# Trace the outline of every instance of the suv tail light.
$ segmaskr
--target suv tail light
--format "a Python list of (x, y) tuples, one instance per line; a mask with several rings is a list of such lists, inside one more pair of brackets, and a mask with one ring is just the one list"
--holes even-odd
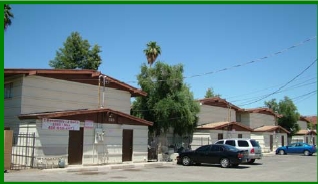
[(243, 154), (241, 153), (239, 153), (238, 156), (238, 158), (243, 158)]
[(253, 147), (250, 152), (251, 154), (255, 153), (255, 151)]

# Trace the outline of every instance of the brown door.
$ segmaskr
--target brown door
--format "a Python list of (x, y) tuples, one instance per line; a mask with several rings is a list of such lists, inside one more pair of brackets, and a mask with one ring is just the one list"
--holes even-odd
[(123, 144), (122, 151), (122, 159), (123, 163), (125, 161), (132, 161), (133, 142), (133, 130), (129, 130), (125, 129), (123, 131), (123, 137), (122, 141), (123, 139), (122, 146)]
[(284, 136), (282, 134), (281, 139), (281, 143), (283, 147), (284, 145)]
[(83, 148), (83, 127), (81, 127), (80, 130), (71, 130), (69, 131), (68, 156), (68, 163), (69, 165), (73, 165), (82, 164)]
[(273, 135), (270, 135), (270, 151), (273, 151)]

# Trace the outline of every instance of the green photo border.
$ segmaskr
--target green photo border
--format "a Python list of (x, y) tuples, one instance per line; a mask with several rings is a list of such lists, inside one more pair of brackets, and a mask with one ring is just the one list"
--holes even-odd
[[(303, 1), (297, 0), (197, 0), (199, 1), (191, 0), (132, 0), (74, 0), (14, 0), (6, 1), (0, 0), (2, 7), (4, 7), (3, 4), (314, 4), (318, 4), (318, 0), (307, 0)], [(4, 68), (4, 36), (0, 38), (2, 43), (1, 46), (1, 60), (1, 64)], [(256, 181), (254, 182), (243, 182), (246, 183), (289, 183), (316, 183), (314, 182), (266, 182)], [(161, 182), (128, 182), (131, 183), (163, 183)], [(206, 183), (236, 183), (234, 182), (203, 182)], [(2, 120), (4, 120), (4, 110), (1, 110)], [(1, 75), (1, 81), (4, 82), (4, 75)], [(182, 182), (185, 183), (203, 183), (201, 182)], [(4, 159), (1, 159), (1, 163), (4, 167)], [(1, 100), (2, 107), (4, 107), (4, 100)], [(2, 34), (5, 35), (5, 31), (1, 29)], [(2, 89), (0, 93), (4, 93), (4, 89)], [(176, 183), (174, 182), (163, 182), (166, 183)], [(305, 168), (300, 168), (300, 170), (307, 169)], [(19, 182), (9, 182), (12, 183), (21, 183)], [(49, 182), (52, 183), (61, 183), (59, 182)], [(80, 182), (83, 183), (92, 183), (90, 182)], [(125, 182), (115, 182), (118, 183), (127, 183)], [(1, 23), (3, 23), (3, 19), (1, 19)], [(7, 31), (10, 31), (10, 27), (9, 27)], [(167, 176), (167, 181), (170, 176)], [(69, 182), (72, 183), (78, 183), (76, 182)], [(4, 87), (3, 83), (1, 87)], [(1, 149), (4, 149), (3, 145)], [(2, 151), (2, 155), (5, 153)], [(237, 183), (242, 183), (241, 181)], [(14, 19), (13, 22), (14, 25)], [(3, 125), (4, 127), (4, 121)]]

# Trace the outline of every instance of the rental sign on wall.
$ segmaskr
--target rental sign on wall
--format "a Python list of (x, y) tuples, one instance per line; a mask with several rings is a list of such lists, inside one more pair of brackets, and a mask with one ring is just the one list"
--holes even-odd
[(53, 130), (80, 130), (80, 121), (76, 120), (72, 120), (54, 119), (49, 119), (43, 118), (42, 121), (42, 129)]

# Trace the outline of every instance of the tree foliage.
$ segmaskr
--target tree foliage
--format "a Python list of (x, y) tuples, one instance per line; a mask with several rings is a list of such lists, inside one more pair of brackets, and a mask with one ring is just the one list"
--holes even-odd
[(208, 88), (207, 92), (206, 90), (205, 98), (219, 97), (222, 95), (218, 94), (215, 94), (213, 88)]
[(10, 20), (15, 17), (14, 16), (12, 12), (11, 13), (11, 9), (10, 5), (6, 4), (4, 4), (4, 29), (5, 31), (10, 24), (11, 26), (12, 21)]
[(77, 32), (72, 32), (71, 34), (66, 40), (63, 44), (65, 48), (61, 48), (56, 52), (56, 56), (55, 59), (50, 61), (49, 64), (52, 67), (58, 69), (89, 69), (98, 70), (98, 68), (102, 62), (101, 63), (101, 58), (99, 55), (100, 51), (101, 53), (100, 46), (96, 45), (94, 45), (91, 49), (91, 46), (88, 41), (89, 40), (83, 40), (79, 33)]
[(296, 107), (291, 99), (287, 97), (283, 97), (285, 98), (278, 103), (277, 104), (276, 99), (273, 99), (267, 102), (265, 102), (265, 105), (281, 115), (283, 116), (278, 119), (278, 124), (292, 133), (289, 135), (292, 136), (299, 131), (300, 128), (297, 122), (299, 120), (300, 116)]
[(174, 134), (183, 135), (188, 134), (193, 132), (197, 124), (198, 119), (196, 115), (199, 111), (199, 104), (194, 101), (193, 95), (190, 91), (188, 85), (184, 84), (183, 79), (183, 65), (180, 64), (172, 66), (158, 61), (154, 68), (148, 68), (144, 63), (141, 67), (141, 73), (137, 76), (139, 85), (141, 86), (142, 90), (149, 94), (145, 97), (137, 97), (132, 106), (132, 114), (138, 117), (154, 122), (153, 126), (148, 128), (153, 135), (159, 135), (167, 131), (170, 127), (174, 129)]
[(145, 54), (147, 58), (148, 63), (150, 66), (151, 67), (153, 63), (154, 63), (158, 56), (159, 55), (161, 54), (161, 49), (159, 45), (157, 45), (157, 43), (153, 41), (149, 41), (151, 42), (147, 43), (147, 47), (144, 51)]

